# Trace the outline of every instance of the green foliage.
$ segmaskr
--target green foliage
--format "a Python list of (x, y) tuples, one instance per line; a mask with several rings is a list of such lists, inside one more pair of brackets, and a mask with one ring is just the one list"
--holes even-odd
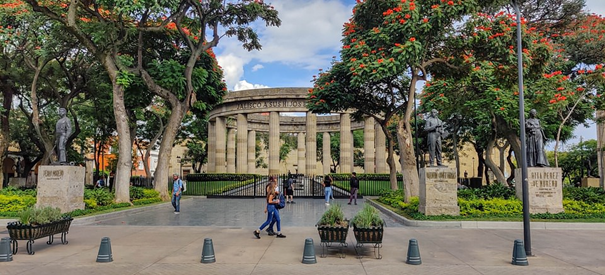
[(0, 212), (18, 212), (26, 208), (31, 207), (36, 204), (36, 198), (30, 195), (16, 195), (18, 194), (10, 195), (6, 195), (0, 194)]
[(362, 228), (368, 228), (372, 227), (383, 226), (384, 222), (381, 218), (377, 209), (366, 203), (363, 208), (352, 218), (351, 222), (355, 227)]
[(333, 203), (327, 210), (326, 210), (317, 224), (319, 226), (348, 226), (348, 221), (345, 220), (343, 211), (340, 204)]
[(379, 202), (389, 205), (392, 207), (398, 207), (400, 202), (404, 202), (404, 190), (384, 190), (380, 195), (378, 199)]
[(5, 195), (10, 196), (14, 195), (23, 196), (29, 196), (36, 197), (37, 195), (37, 190), (35, 189), (18, 189), (12, 186), (8, 186), (8, 187), (1, 189), (0, 190), (0, 195)]
[(98, 205), (95, 199), (85, 199), (84, 201), (85, 205), (85, 209), (94, 209), (98, 207)]
[[(522, 219), (522, 202), (513, 196), (507, 195), (502, 195), (496, 191), (503, 187), (495, 187), (491, 190), (469, 192), (469, 190), (458, 190), (458, 204), (460, 208), (460, 216), (450, 216), (446, 215), (436, 216), (426, 216), (418, 211), (419, 200), (414, 196), (409, 204), (403, 202), (403, 192), (400, 190), (383, 192), (377, 201), (394, 209), (398, 212), (413, 219), (420, 220), (458, 220), (478, 218), (483, 219), (505, 218)], [(605, 218), (605, 204), (601, 201), (605, 201), (605, 192), (598, 188), (583, 188), (565, 187), (563, 192), (564, 196), (563, 202), (564, 212), (556, 214), (549, 213), (541, 214), (531, 214), (531, 218), (536, 220), (545, 219), (601, 219)], [(509, 191), (505, 191), (501, 193), (509, 193)], [(582, 201), (583, 197), (587, 201)]]
[(38, 208), (34, 207), (30, 207), (20, 212), (19, 221), (23, 224), (33, 224), (31, 225), (40, 224), (44, 224), (59, 220), (62, 218), (61, 210), (59, 208), (49, 207)]
[(145, 198), (134, 200), (131, 202), (135, 205), (144, 205), (154, 203), (163, 201), (160, 199), (162, 198), (156, 197), (152, 198)]
[(488, 185), (481, 188), (475, 188), (463, 189), (458, 191), (458, 197), (466, 200), (477, 199), (487, 199), (498, 198), (507, 199), (514, 198), (516, 195), (514, 189), (502, 184), (498, 183), (493, 183), (495, 184)]
[(467, 200), (460, 198), (458, 200), (458, 204), (460, 208), (460, 216), (477, 216), (497, 214), (522, 214), (522, 202), (516, 198), (506, 199), (499, 198), (485, 199), (475, 199)]
[(99, 188), (95, 189), (85, 189), (84, 192), (84, 199), (93, 199), (96, 201), (97, 205), (102, 206), (111, 205), (114, 199), (114, 194), (107, 188)]
[(605, 204), (605, 190), (595, 187), (580, 187), (582, 188), (574, 187), (563, 187), (563, 198), (567, 200), (575, 201), (579, 201), (590, 204)]

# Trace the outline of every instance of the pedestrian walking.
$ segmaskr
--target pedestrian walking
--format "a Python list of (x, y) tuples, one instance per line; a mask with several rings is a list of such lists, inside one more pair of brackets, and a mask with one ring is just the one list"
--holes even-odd
[(351, 188), (350, 192), (350, 196), (349, 200), (348, 205), (351, 205), (352, 200), (354, 200), (354, 204), (357, 205), (357, 197), (359, 186), (359, 181), (357, 177), (356, 176), (356, 172), (352, 172), (350, 180), (350, 188)]
[(183, 186), (183, 183), (178, 174), (173, 174), (173, 179), (172, 200), (172, 204), (175, 210), (174, 214), (179, 214), (180, 212), (180, 204), (181, 194)]
[(332, 179), (330, 175), (325, 175), (324, 178), (322, 185), (324, 188), (325, 202), (326, 206), (330, 206), (329, 202), (332, 192)]
[[(294, 180), (292, 175), (289, 175), (288, 179), (287, 180), (284, 185), (284, 189), (286, 201), (286, 203), (294, 203), (293, 198), (293, 190)], [(288, 202), (288, 198), (289, 196), (289, 200)]]
[[(278, 195), (279, 193), (279, 185), (277, 184), (277, 180), (274, 176), (270, 176), (268, 182), (266, 186), (266, 196), (269, 194), (270, 190), (274, 190)], [(277, 235), (276, 234), (274, 230), (274, 226), (277, 221), (275, 217), (275, 215), (269, 226), (266, 230), (267, 234), (271, 236)], [(280, 210), (276, 208), (276, 212)]]
[(275, 206), (279, 203), (279, 199), (277, 195), (278, 194), (275, 190), (277, 184), (276, 181), (270, 181), (271, 185), (267, 190), (268, 192), (266, 199), (267, 201), (267, 205), (265, 209), (265, 213), (267, 213), (267, 218), (265, 222), (256, 230), (253, 233), (256, 238), (260, 239), (260, 231), (269, 225), (273, 220), (275, 218), (277, 226), (277, 231), (276, 238), (285, 238), (286, 236), (281, 233), (281, 224), (279, 214)]

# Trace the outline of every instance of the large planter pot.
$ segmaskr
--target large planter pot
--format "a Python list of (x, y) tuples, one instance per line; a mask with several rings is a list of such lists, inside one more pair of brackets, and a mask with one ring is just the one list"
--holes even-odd
[(340, 249), (339, 255), (341, 259), (345, 257), (344, 248), (348, 246), (346, 240), (348, 232), (349, 226), (349, 222), (347, 221), (345, 226), (338, 226), (316, 225), (320, 236), (320, 244), (322, 248), (322, 252), (321, 257), (326, 257), (326, 255), (328, 248), (332, 247), (332, 244), (338, 244)]
[(70, 225), (73, 219), (72, 217), (67, 217), (60, 220), (44, 224), (23, 224), (20, 222), (10, 222), (7, 226), (12, 245), (13, 254), (18, 253), (18, 240), (26, 240), (28, 241), (26, 246), (28, 254), (32, 255), (34, 254), (33, 247), (34, 240), (48, 236), (50, 238), (47, 242), (49, 245), (53, 243), (55, 234), (61, 234), (61, 240), (62, 244), (67, 244), (66, 235), (68, 233)]
[(358, 227), (353, 223), (353, 230), (355, 238), (357, 243), (355, 248), (357, 254), (361, 259), (361, 250), (365, 244), (372, 244), (374, 249), (374, 254), (377, 259), (381, 259), (383, 257), (380, 253), (380, 248), (382, 247), (382, 243), (384, 230), (384, 226), (362, 227)]

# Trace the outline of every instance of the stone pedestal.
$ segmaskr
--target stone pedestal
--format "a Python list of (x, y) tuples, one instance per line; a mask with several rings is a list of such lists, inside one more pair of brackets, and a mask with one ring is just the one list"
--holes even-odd
[(419, 170), (420, 181), (419, 211), (427, 215), (443, 215), (441, 214), (457, 216), (460, 212), (459, 206), (457, 204), (457, 174), (455, 168), (441, 167), (426, 167)]
[(581, 187), (600, 187), (600, 185), (599, 178), (588, 178), (586, 177), (581, 179)]
[[(562, 168), (542, 167), (528, 167), (528, 187), (529, 211), (531, 214), (538, 213), (559, 213), (564, 211), (562, 201)], [(522, 180), (521, 169), (515, 169), (515, 178), (516, 196), (522, 201)]]
[(36, 207), (44, 207), (48, 206), (60, 208), (62, 213), (69, 212), (78, 209), (84, 209), (85, 205), (83, 201), (84, 195), (85, 168), (76, 166), (40, 166), (38, 171), (37, 202)]

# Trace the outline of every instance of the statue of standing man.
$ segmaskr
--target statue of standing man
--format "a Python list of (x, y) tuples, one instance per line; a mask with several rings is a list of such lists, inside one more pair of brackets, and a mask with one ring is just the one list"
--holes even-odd
[(542, 128), (540, 124), (540, 120), (536, 117), (538, 112), (533, 108), (529, 113), (529, 117), (526, 121), (525, 125), (527, 136), (526, 140), (527, 142), (526, 146), (527, 166), (530, 167), (548, 167), (549, 165), (547, 158), (544, 151), (544, 146), (545, 136)]
[(429, 153), (429, 166), (433, 166), (435, 159), (437, 166), (442, 166), (441, 148), (441, 144), (443, 131), (443, 123), (438, 117), (438, 110), (432, 109), (430, 114), (425, 121), (425, 125), (424, 129), (427, 133), (427, 137)]
[(71, 122), (66, 116), (67, 113), (65, 108), (60, 108), (58, 113), (60, 117), (56, 124), (55, 139), (56, 139), (55, 144), (56, 152), (59, 163), (67, 163), (66, 152), (66, 145), (68, 137), (71, 135)]

